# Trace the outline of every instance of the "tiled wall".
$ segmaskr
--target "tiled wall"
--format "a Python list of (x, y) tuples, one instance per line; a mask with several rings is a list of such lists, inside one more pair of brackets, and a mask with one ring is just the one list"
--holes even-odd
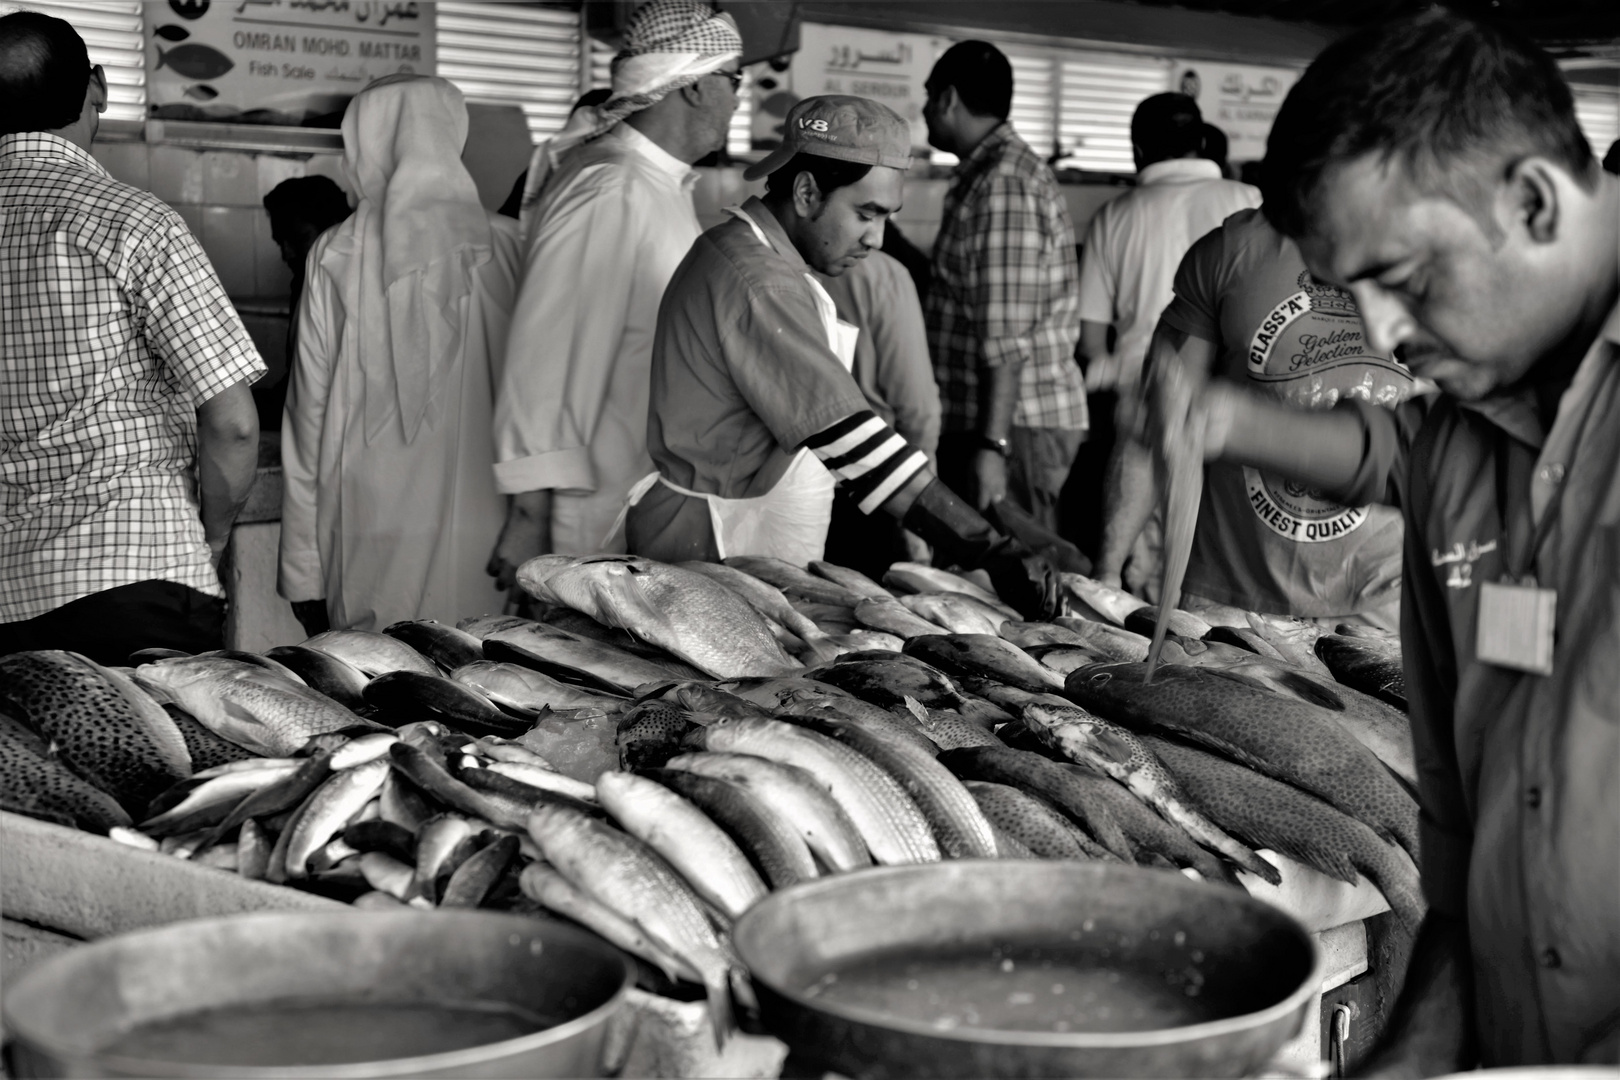
[(97, 142), (93, 153), (114, 177), (158, 195), (178, 211), (209, 256), (228, 294), (234, 299), (255, 298), (274, 300), (288, 296), (290, 273), (271, 237), (268, 216), (262, 205), (263, 196), (285, 179), (310, 175), (327, 175), (342, 186), (340, 154), (320, 154), (293, 156), (238, 151), (204, 150), (139, 142)]

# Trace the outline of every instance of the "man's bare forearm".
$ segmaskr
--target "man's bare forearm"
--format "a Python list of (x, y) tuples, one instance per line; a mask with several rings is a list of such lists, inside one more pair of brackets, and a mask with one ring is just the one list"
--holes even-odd
[(257, 415), (247, 383), (241, 382), (221, 392), (198, 408), (198, 479), (202, 521), (209, 544), (217, 556), (229, 539), (230, 531), (251, 490), (256, 474), (259, 434)]
[(1223, 404), (1217, 405), (1210, 394), (1212, 409), (1230, 409), (1224, 441), (1217, 456), (1223, 461), (1269, 470), (1320, 490), (1334, 491), (1346, 488), (1355, 480), (1361, 467), (1366, 440), (1362, 424), (1353, 412), (1302, 410), (1233, 388), (1224, 388), (1218, 393)]
[(1385, 1078), (1417, 1078), (1468, 1070), (1477, 1062), (1477, 1043), (1475, 1039), (1471, 957), (1465, 924), (1431, 910), (1418, 935), (1404, 985), (1383, 1038), (1357, 1070), (1359, 1076)]
[(1152, 514), (1157, 498), (1157, 487), (1153, 461), (1150, 451), (1128, 436), (1120, 440), (1109, 460), (1105, 491), (1103, 532), (1095, 571), (1099, 577), (1119, 575), (1134, 543)]
[(980, 367), (978, 374), (978, 431), (984, 437), (996, 440), (1009, 438), (1019, 393), (1021, 364), (1005, 363), (994, 367)]

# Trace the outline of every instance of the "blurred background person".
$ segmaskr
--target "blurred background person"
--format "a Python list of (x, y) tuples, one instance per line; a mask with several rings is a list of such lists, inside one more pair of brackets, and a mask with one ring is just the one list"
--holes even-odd
[(263, 197), (263, 204), (269, 216), (272, 237), (291, 273), (289, 314), (285, 353), (281, 359), (267, 358), (269, 374), (254, 387), (254, 399), (259, 411), (261, 430), (279, 430), (287, 392), (288, 373), (296, 353), (296, 332), (299, 303), (304, 289), (307, 254), (323, 231), (347, 219), (352, 211), (347, 196), (337, 184), (328, 177), (316, 175), (284, 180)]
[(469, 123), (460, 90), (441, 78), (398, 76), (381, 79), (354, 97), (344, 115), (345, 174), (358, 198), (354, 216), (321, 236), (308, 256), (309, 275), (300, 305), (297, 353), (283, 427), (284, 498), (278, 588), (310, 633), (325, 627), (379, 629), (403, 619), (434, 619), (446, 623), (501, 604), (482, 567), (502, 521), (503, 505), (494, 485), (491, 443), (491, 389), (504, 344), (515, 285), (517, 244), (515, 225), (486, 211), (460, 158)]

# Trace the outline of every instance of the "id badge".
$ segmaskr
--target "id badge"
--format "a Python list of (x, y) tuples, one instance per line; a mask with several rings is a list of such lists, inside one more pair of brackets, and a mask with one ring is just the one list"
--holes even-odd
[(1476, 658), (1493, 665), (1543, 676), (1551, 676), (1556, 608), (1556, 591), (1529, 584), (1523, 585), (1501, 582), (1482, 582), (1480, 591), (1477, 620)]

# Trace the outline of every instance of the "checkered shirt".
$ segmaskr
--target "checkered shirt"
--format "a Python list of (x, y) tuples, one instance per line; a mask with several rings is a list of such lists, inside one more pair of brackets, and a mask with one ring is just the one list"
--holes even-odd
[(143, 580), (165, 579), (216, 597), (223, 595), (205, 540), (195, 475), (197, 407), (237, 382), (259, 378), (266, 370), (206, 257), (179, 216), (154, 196), (113, 180), (86, 151), (54, 135), (27, 133), (0, 137), (0, 489), (0, 623), (31, 619), (86, 595)]
[(1073, 355), (1079, 336), (1078, 268), (1073, 228), (1065, 202), (1050, 169), (1005, 122), (989, 134), (958, 167), (944, 203), (941, 227), (933, 247), (932, 278), (924, 310), (943, 412), (944, 433), (978, 432), (978, 370), (1022, 362), (1019, 399), (1013, 415), (1013, 425), (1077, 430), (1088, 426), (1083, 377)]

